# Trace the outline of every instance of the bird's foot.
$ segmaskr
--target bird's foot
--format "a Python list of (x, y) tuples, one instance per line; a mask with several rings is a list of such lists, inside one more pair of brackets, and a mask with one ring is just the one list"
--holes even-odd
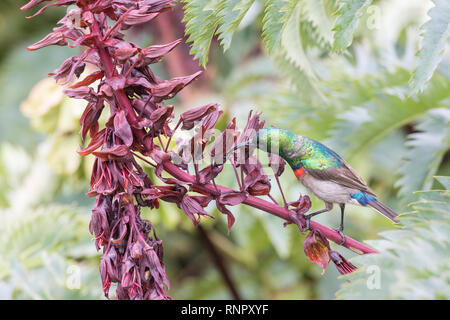
[(308, 217), (310, 218), (305, 218), (305, 231), (309, 231), (310, 229), (310, 219), (312, 218)]
[(339, 234), (342, 238), (341, 243), (340, 241), (339, 245), (344, 245), (346, 241), (346, 238), (343, 232), (343, 229), (342, 228), (338, 228), (336, 229), (332, 229), (335, 231), (339, 233)]
[(310, 222), (311, 218), (316, 214), (310, 214), (308, 215), (304, 215), (305, 222), (305, 226), (304, 230), (307, 231), (311, 230), (310, 229)]

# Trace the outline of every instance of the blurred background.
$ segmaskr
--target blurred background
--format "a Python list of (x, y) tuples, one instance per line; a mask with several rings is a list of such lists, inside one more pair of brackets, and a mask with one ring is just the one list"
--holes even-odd
[[(212, 102), (220, 103), (226, 119), (218, 125), (223, 129), (234, 116), (242, 129), (250, 109), (261, 111), (266, 124), (287, 129), (323, 142), (341, 154), (365, 179), (382, 201), (400, 213), (423, 209), (407, 206), (418, 198), (414, 191), (443, 187), (432, 176), (450, 176), (450, 55), (447, 51), (423, 93), (410, 95), (408, 82), (415, 67), (420, 40), (419, 27), (428, 19), (427, 12), (434, 4), (430, 1), (377, 0), (363, 13), (351, 47), (344, 55), (330, 54), (326, 42), (317, 43), (308, 23), (300, 23), (299, 27), (315, 73), (320, 80), (311, 88), (298, 71), (267, 52), (261, 37), (265, 6), (264, 1), (255, 1), (233, 34), (232, 45), (224, 52), (217, 38), (213, 38), (206, 70), (200, 80), (187, 87), (172, 101), (178, 114), (190, 107)], [(29, 13), (18, 10), (27, 1), (1, 0), (0, 9), (0, 299), (104, 299), (98, 268), (99, 257), (88, 229), (93, 199), (86, 197), (93, 158), (82, 158), (76, 152), (81, 146), (79, 119), (85, 106), (83, 100), (70, 100), (47, 74), (55, 69), (70, 55), (78, 54), (77, 49), (50, 47), (28, 53), (26, 47), (44, 37), (64, 14), (65, 10), (51, 9), (35, 19), (24, 19)], [(153, 222), (165, 247), (165, 263), (171, 286), (168, 294), (175, 299), (320, 299), (377, 297), (382, 298), (448, 298), (450, 290), (448, 203), (433, 213), (433, 229), (428, 217), (405, 219), (402, 227), (396, 227), (380, 215), (366, 208), (348, 207), (345, 232), (355, 240), (372, 240), (368, 244), (390, 253), (389, 259), (377, 258), (371, 262), (402, 281), (398, 287), (406, 290), (395, 290), (386, 285), (379, 290), (369, 292), (341, 277), (331, 264), (323, 275), (320, 268), (309, 261), (303, 252), (303, 237), (293, 225), (284, 228), (280, 219), (245, 206), (231, 207), (237, 221), (228, 236), (225, 216), (213, 210), (216, 220), (204, 220), (197, 230), (179, 209), (163, 202), (160, 209), (143, 213)], [(129, 39), (142, 47), (169, 42), (184, 36), (183, 6), (178, 2), (174, 10), (143, 26), (128, 32)], [(152, 69), (163, 79), (191, 74), (202, 69), (190, 53), (190, 45), (183, 43)], [(281, 179), (288, 199), (297, 199), (299, 193), (306, 193), (287, 168)], [(339, 215), (336, 207), (333, 212), (314, 218), (327, 226), (338, 227)], [(232, 175), (222, 174), (216, 182), (229, 187), (237, 187)], [(356, 254), (343, 248), (339, 251), (348, 259)], [(313, 211), (324, 205), (313, 196)], [(414, 253), (424, 254), (419, 261), (408, 260)], [(386, 244), (388, 237), (397, 239), (396, 244)], [(418, 222), (423, 233), (415, 232)], [(280, 200), (280, 195), (274, 187), (274, 195)]]

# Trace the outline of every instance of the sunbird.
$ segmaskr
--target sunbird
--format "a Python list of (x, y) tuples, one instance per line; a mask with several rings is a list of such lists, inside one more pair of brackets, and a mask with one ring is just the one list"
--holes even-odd
[(299, 181), (311, 192), (325, 203), (324, 209), (305, 215), (306, 223), (306, 229), (309, 229), (309, 223), (311, 218), (322, 213), (331, 211), (334, 204), (339, 204), (341, 211), (341, 220), (340, 227), (336, 230), (342, 237), (341, 244), (345, 243), (344, 228), (344, 213), (346, 204), (365, 206), (370, 206), (392, 221), (398, 222), (395, 218), (399, 215), (376, 199), (376, 195), (356, 171), (341, 157), (335, 152), (326, 146), (314, 140), (304, 136), (295, 134), (286, 130), (275, 128), (264, 128), (259, 130), (252, 139), (233, 148), (235, 150), (244, 146), (255, 147), (264, 151), (277, 154), (286, 161)]

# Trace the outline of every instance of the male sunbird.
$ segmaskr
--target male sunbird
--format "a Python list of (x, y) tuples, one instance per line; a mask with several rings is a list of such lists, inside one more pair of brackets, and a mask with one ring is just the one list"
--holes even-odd
[(312, 139), (278, 128), (263, 128), (258, 131), (253, 139), (235, 147), (233, 151), (243, 146), (256, 147), (264, 151), (277, 154), (289, 164), (298, 180), (310, 191), (325, 203), (324, 209), (305, 215), (307, 229), (309, 229), (309, 220), (314, 216), (331, 210), (334, 204), (339, 204), (341, 211), (341, 221), (340, 226), (336, 231), (342, 236), (342, 245), (346, 241), (343, 233), (344, 225), (344, 212), (346, 204), (370, 206), (395, 223), (397, 214), (375, 198), (375, 194), (355, 170), (334, 151), (322, 144)]

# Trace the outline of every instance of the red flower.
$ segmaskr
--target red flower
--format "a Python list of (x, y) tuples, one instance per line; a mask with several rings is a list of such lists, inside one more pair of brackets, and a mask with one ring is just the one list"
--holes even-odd
[(327, 239), (321, 235), (318, 231), (313, 230), (309, 232), (304, 241), (304, 253), (308, 256), (309, 260), (319, 265), (322, 269), (322, 274), (324, 273), (328, 265), (330, 260), (329, 249), (329, 244)]
[(159, 100), (169, 99), (174, 97), (179, 91), (196, 79), (201, 75), (202, 71), (199, 71), (194, 74), (189, 76), (183, 77), (174, 78), (170, 80), (160, 83), (153, 87), (151, 90), (152, 95)]
[(232, 148), (235, 144), (238, 136), (239, 136), (239, 131), (236, 130), (236, 118), (233, 118), (221, 135), (216, 138), (212, 144), (210, 154), (213, 159), (213, 163), (221, 165), (221, 164), (225, 163), (227, 154)]
[(281, 176), (284, 171), (285, 167), (285, 160), (276, 154), (270, 153), (268, 155), (269, 160), (268, 164), (273, 170), (275, 175), (277, 176)]
[(85, 68), (85, 63), (78, 57), (70, 57), (62, 63), (62, 64), (59, 68), (48, 74), (49, 76), (53, 76), (57, 82), (63, 85), (67, 84), (71, 80), (74, 74), (78, 78), (83, 72)]
[(330, 250), (329, 253), (331, 259), (335, 265), (337, 269), (340, 274), (346, 274), (354, 272), (358, 268), (352, 264), (343, 257), (342, 255), (335, 251)]
[(196, 226), (197, 226), (200, 220), (200, 216), (206, 216), (210, 217), (214, 219), (214, 217), (209, 214), (205, 211), (201, 205), (195, 198), (185, 195), (179, 204), (179, 206), (186, 214), (191, 220), (194, 224)]
[(268, 195), (271, 189), (271, 185), (268, 177), (265, 173), (263, 169), (262, 165), (259, 161), (255, 156), (250, 156), (245, 162), (242, 166), (244, 171), (247, 175), (244, 180), (244, 190), (246, 190), (252, 195), (257, 196)]
[(192, 108), (185, 112), (181, 114), (182, 128), (184, 130), (189, 130), (193, 128), (196, 121), (199, 121), (209, 114), (215, 111), (217, 111), (218, 105), (216, 104), (208, 104), (203, 106)]
[(309, 196), (307, 195), (303, 196), (301, 193), (298, 200), (291, 202), (288, 203), (289, 206), (293, 206), (294, 208), (294, 210), (297, 214), (302, 215), (309, 211), (311, 207), (311, 201)]
[(322, 236), (320, 232), (316, 230), (312, 230), (306, 237), (304, 243), (304, 250), (306, 255), (308, 256), (309, 260), (319, 265), (323, 270), (322, 274), (324, 273), (328, 265), (330, 260), (334, 263), (337, 269), (340, 274), (346, 274), (351, 273), (358, 268), (352, 264), (344, 258), (341, 254), (336, 251), (331, 250), (328, 240)]
[(180, 43), (181, 43), (182, 39), (179, 39), (164, 45), (153, 45), (148, 47), (141, 50), (139, 60), (141, 61), (136, 65), (139, 67), (145, 66), (151, 64), (159, 62), (164, 56), (172, 50)]

